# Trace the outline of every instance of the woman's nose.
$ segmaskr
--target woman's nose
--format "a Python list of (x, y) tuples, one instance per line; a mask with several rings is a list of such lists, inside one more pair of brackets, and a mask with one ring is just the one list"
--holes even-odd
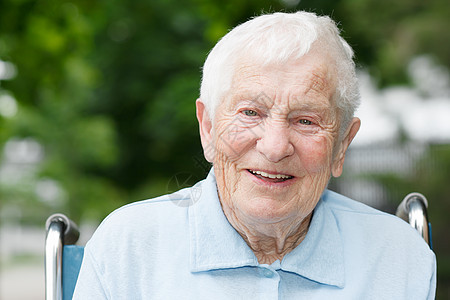
[(267, 158), (270, 162), (278, 162), (294, 154), (294, 147), (291, 142), (290, 131), (289, 126), (285, 124), (275, 124), (267, 122), (262, 130), (261, 137), (257, 140), (256, 149)]

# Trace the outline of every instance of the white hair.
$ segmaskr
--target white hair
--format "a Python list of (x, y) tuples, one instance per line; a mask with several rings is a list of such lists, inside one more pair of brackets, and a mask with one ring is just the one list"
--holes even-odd
[(335, 22), (326, 16), (318, 16), (314, 13), (302, 12), (294, 13), (277, 13), (256, 17), (236, 27), (223, 37), (210, 52), (203, 67), (203, 73), (201, 85), (200, 96), (211, 120), (213, 120), (216, 108), (226, 93), (230, 90), (235, 69), (240, 61), (247, 59), (255, 60), (264, 65), (285, 63), (289, 61), (294, 61), (307, 54), (315, 42), (321, 47), (325, 47), (335, 61), (337, 86), (335, 95), (336, 103), (341, 112), (341, 132), (347, 128), (359, 103), (359, 92), (353, 59), (353, 50), (341, 36)]

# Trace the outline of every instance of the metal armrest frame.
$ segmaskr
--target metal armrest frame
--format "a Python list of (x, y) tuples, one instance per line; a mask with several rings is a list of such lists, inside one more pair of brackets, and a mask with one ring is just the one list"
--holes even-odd
[(54, 214), (49, 217), (46, 222), (46, 232), (47, 230), (45, 245), (45, 300), (62, 300), (62, 257), (64, 244), (73, 244), (78, 240), (79, 232), (77, 227), (74, 222), (64, 215), (62, 214)]
[(424, 195), (417, 193), (409, 193), (403, 200), (398, 207), (396, 215), (404, 220), (410, 224), (414, 228), (418, 231), (418, 232), (428, 244), (432, 249), (431, 226), (428, 217), (427, 210), (428, 206), (428, 202)]

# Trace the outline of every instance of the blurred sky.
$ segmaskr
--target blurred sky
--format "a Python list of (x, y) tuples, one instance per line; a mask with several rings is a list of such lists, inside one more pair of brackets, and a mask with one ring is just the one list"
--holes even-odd
[(450, 78), (449, 71), (445, 68), (436, 64), (429, 56), (421, 56), (415, 58), (410, 64), (408, 70), (415, 87), (394, 86), (381, 90), (377, 89), (375, 83), (365, 71), (361, 70), (358, 75), (360, 80), (361, 94), (361, 105), (356, 114), (362, 121), (361, 128), (354, 141), (353, 146), (365, 145), (395, 140), (400, 136), (403, 130), (412, 141), (417, 142), (442, 143), (450, 143)]

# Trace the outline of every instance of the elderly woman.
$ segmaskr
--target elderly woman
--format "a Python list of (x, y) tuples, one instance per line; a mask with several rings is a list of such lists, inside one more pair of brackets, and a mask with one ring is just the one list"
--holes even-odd
[[(200, 99), (196, 103), (201, 139), (205, 157), (214, 166), (207, 178), (193, 187), (173, 194), (128, 205), (112, 213), (100, 226), (86, 247), (84, 260), (75, 292), (75, 299), (371, 299), (433, 299), (435, 291), (435, 256), (419, 235), (402, 220), (363, 205), (326, 189), (330, 177), (341, 175), (346, 151), (360, 126), (360, 120), (353, 117), (359, 98), (351, 47), (339, 36), (338, 29), (328, 17), (319, 17), (311, 13), (300, 12), (293, 14), (276, 13), (255, 18), (233, 29), (212, 50), (204, 65)], [(191, 205), (174, 205), (175, 199)]]

